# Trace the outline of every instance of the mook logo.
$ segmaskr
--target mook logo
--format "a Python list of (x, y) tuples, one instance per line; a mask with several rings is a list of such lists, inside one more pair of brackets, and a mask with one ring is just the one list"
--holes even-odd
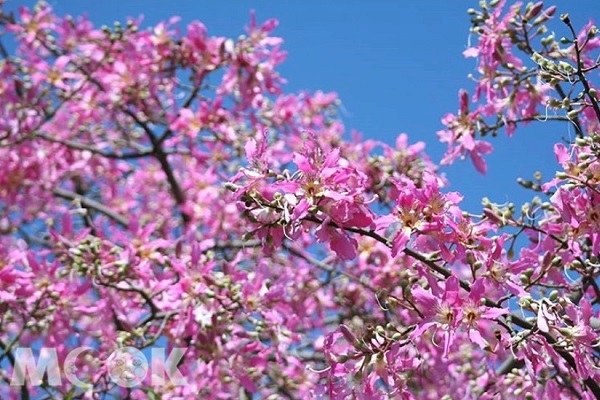
[(107, 367), (108, 373), (112, 381), (118, 385), (124, 387), (134, 387), (141, 383), (146, 377), (148, 370), (148, 363), (144, 354), (137, 349), (132, 347), (127, 347), (114, 352), (113, 352), (107, 360)]
[[(97, 365), (105, 367), (109, 378), (118, 386), (130, 388), (140, 385), (150, 373), (152, 385), (159, 386), (167, 384), (178, 386), (183, 386), (188, 384), (185, 378), (177, 366), (188, 348), (173, 348), (165, 360), (165, 348), (152, 348), (149, 361), (145, 354), (133, 347), (123, 347), (110, 354), (106, 360), (96, 360)], [(88, 384), (80, 380), (77, 375), (78, 371), (77, 360), (85, 354), (92, 354), (97, 351), (91, 347), (79, 347), (72, 350), (65, 359), (62, 374), (59, 365), (56, 348), (41, 347), (37, 363), (31, 349), (22, 347), (15, 350), (15, 363), (10, 384), (12, 386), (21, 386), (26, 383), (32, 386), (38, 386), (42, 384), (42, 377), (46, 378), (45, 383), (51, 386), (62, 386), (63, 375), (69, 382), (78, 387), (85, 388)]]

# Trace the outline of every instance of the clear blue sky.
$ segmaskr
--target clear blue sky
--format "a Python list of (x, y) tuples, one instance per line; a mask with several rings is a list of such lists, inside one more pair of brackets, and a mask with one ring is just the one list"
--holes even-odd
[[(255, 9), (259, 20), (275, 17), (281, 22), (276, 34), (284, 38), (289, 57), (280, 70), (288, 82), (286, 91), (295, 91), (303, 89), (333, 91), (338, 93), (343, 103), (342, 117), (348, 131), (355, 129), (370, 137), (393, 143), (398, 133), (407, 132), (412, 141), (422, 140), (426, 142), (428, 152), (437, 163), (446, 148), (437, 141), (435, 132), (441, 128), (440, 118), (447, 112), (457, 110), (457, 89), (469, 86), (467, 74), (474, 71), (475, 59), (464, 59), (461, 53), (467, 45), (469, 22), (466, 9), (477, 6), (478, 0), (376, 1), (281, 1), (119, 0), (49, 0), (57, 13), (77, 15), (85, 12), (98, 25), (144, 14), (144, 25), (152, 25), (173, 15), (182, 16), (182, 24), (198, 18), (206, 24), (210, 34), (236, 37), (242, 33), (251, 9)], [(547, 122), (536, 129), (521, 130), (511, 139), (500, 137), (493, 141), (496, 150), (488, 159), (489, 167), (487, 176), (479, 175), (468, 160), (443, 169), (451, 181), (451, 189), (465, 193), (464, 207), (475, 212), (483, 195), (499, 202), (510, 200), (518, 204), (530, 198), (532, 194), (516, 185), (516, 177), (530, 178), (535, 170), (541, 170), (548, 179), (556, 168), (551, 145), (570, 134), (565, 125)], [(558, 13), (569, 12), (575, 25), (579, 28), (591, 18), (600, 21), (600, 0), (558, 0)], [(7, 7), (12, 9), (20, 5), (33, 5), (35, 1), (7, 0)], [(561, 23), (555, 25), (557, 37), (567, 34)]]

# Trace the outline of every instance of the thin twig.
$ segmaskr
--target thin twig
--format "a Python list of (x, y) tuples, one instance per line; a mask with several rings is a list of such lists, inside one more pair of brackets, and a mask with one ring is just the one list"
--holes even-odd
[(129, 226), (129, 222), (127, 218), (117, 213), (113, 210), (109, 208), (97, 201), (89, 198), (67, 190), (59, 188), (55, 188), (53, 192), (56, 196), (64, 199), (73, 201), (77, 201), (83, 206), (93, 209), (98, 212), (108, 217), (115, 222), (125, 227)]

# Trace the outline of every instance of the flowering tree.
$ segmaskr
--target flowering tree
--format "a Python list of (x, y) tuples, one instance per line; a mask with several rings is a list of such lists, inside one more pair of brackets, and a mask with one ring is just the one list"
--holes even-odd
[[(135, 20), (98, 29), (86, 18), (59, 17), (44, 3), (15, 15), (1, 11), (0, 116), (0, 389), (2, 398), (230, 398), (435, 399), (446, 398), (600, 399), (600, 109), (594, 80), (598, 78), (600, 38), (591, 22), (578, 31), (565, 13), (553, 23), (554, 8), (538, 3), (521, 6), (493, 0), (470, 12), (476, 44), (464, 54), (478, 59), (475, 93), (459, 92), (459, 111), (445, 116), (438, 137), (449, 146), (441, 165), (469, 155), (478, 171), (486, 173), (485, 155), (493, 150), (486, 138), (504, 131), (511, 136), (520, 125), (560, 120), (575, 132), (575, 141), (555, 144), (558, 173), (548, 182), (537, 176), (519, 183), (537, 193), (530, 203), (499, 205), (485, 199), (480, 213), (461, 210), (461, 194), (445, 191), (446, 180), (424, 152), (424, 144), (400, 135), (394, 145), (343, 135), (344, 128), (336, 116), (337, 96), (327, 92), (284, 94), (277, 66), (285, 59), (281, 39), (271, 35), (277, 21), (249, 22), (246, 35), (236, 40), (210, 36), (199, 21), (180, 28), (175, 18), (144, 31)], [(176, 366), (186, 384), (176, 384), (148, 376), (132, 388), (111, 380), (106, 362), (116, 350), (131, 346), (141, 350), (159, 346), (186, 349)], [(21, 348), (55, 348), (61, 370), (76, 374), (77, 380), (52, 382), (46, 377), (11, 386)], [(67, 355), (86, 345), (89, 352), (72, 360)], [(566, 36), (557, 40), (546, 24)]]

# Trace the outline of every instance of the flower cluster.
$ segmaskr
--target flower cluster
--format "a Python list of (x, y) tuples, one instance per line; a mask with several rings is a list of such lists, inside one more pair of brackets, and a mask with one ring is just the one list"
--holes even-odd
[[(182, 27), (176, 17), (144, 30), (139, 19), (98, 28), (86, 17), (59, 17), (46, 2), (11, 14), (0, 0), (0, 38), (0, 55), (0, 223), (0, 397), (212, 399), (230, 398), (433, 399), (463, 398), (600, 399), (600, 286), (600, 109), (594, 81), (598, 70), (599, 31), (591, 22), (577, 32), (567, 14), (560, 19), (571, 35), (557, 42), (547, 25), (557, 9), (537, 3), (510, 6), (499, 0), (482, 1), (480, 10), (469, 10), (477, 42), (464, 55), (478, 58), (474, 92), (460, 90), (458, 113), (444, 116), (438, 138), (449, 146), (441, 165), (469, 156), (480, 173), (488, 169), (483, 156), (492, 152), (491, 137), (504, 128), (510, 136), (520, 125), (548, 118), (573, 125), (577, 139), (554, 145), (558, 173), (547, 182), (538, 174), (519, 183), (538, 195), (520, 207), (484, 200), (480, 214), (461, 209), (462, 194), (448, 191), (446, 179), (418, 142), (401, 133), (393, 145), (363, 138), (358, 132), (348, 135), (336, 112), (339, 104), (336, 93), (287, 93), (277, 67), (284, 60), (283, 39), (273, 36), (277, 21), (258, 23), (252, 14), (245, 34), (236, 39), (211, 36), (200, 21)], [(161, 383), (149, 375), (133, 389), (118, 386), (105, 362), (116, 349), (186, 348), (176, 367), (188, 384)], [(22, 386), (7, 385), (20, 366), (17, 351), (21, 347), (55, 348), (61, 369), (74, 372), (83, 384), (26, 381)], [(95, 353), (68, 364), (69, 351), (86, 345)]]

